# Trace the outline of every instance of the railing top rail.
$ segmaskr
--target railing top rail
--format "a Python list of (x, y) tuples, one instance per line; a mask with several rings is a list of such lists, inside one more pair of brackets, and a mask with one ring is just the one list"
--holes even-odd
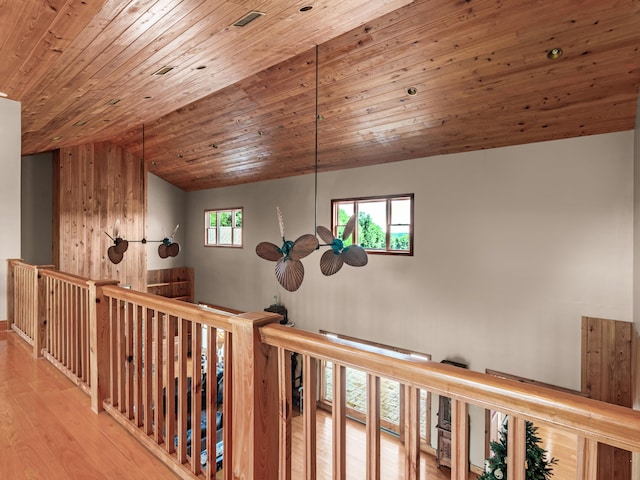
[(473, 405), (496, 410), (533, 421), (540, 420), (584, 437), (631, 451), (640, 452), (640, 411), (598, 401), (536, 385), (526, 384), (444, 364), (415, 358), (396, 352), (387, 352), (305, 331), (276, 324), (261, 327), (261, 336), (264, 343), (343, 365), (461, 400)]
[(53, 265), (35, 265), (27, 263), (20, 259), (9, 259), (8, 262), (11, 267), (16, 268), (20, 268), (35, 271), (47, 269), (52, 269), (56, 267)]
[[(79, 276), (54, 270), (45, 269), (40, 271), (41, 275), (44, 277), (48, 277), (52, 278), (85, 288), (88, 288), (91, 280), (84, 277)], [(110, 282), (116, 282), (114, 281), (107, 281)]]
[(236, 315), (226, 312), (178, 300), (110, 285), (102, 287), (103, 292), (106, 297), (139, 305), (144, 308), (152, 309), (173, 316), (193, 321), (217, 328), (223, 329), (230, 332), (232, 328), (232, 320)]

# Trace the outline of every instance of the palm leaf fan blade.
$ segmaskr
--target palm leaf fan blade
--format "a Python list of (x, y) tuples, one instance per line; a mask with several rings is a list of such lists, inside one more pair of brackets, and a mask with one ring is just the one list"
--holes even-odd
[(297, 290), (302, 283), (304, 276), (304, 268), (302, 262), (286, 257), (281, 257), (277, 262), (275, 268), (276, 277), (279, 283), (288, 291), (293, 292)]
[(358, 245), (350, 245), (343, 250), (341, 255), (344, 262), (351, 266), (358, 267), (365, 266), (368, 262), (368, 257), (365, 249)]
[(298, 260), (307, 256), (318, 248), (318, 240), (314, 235), (310, 234), (305, 234), (296, 239), (289, 253), (289, 257), (294, 260)]
[(167, 247), (164, 243), (163, 243), (158, 246), (158, 254), (160, 258), (164, 259), (168, 257), (169, 255)]
[(180, 248), (178, 243), (172, 243), (171, 245), (167, 246), (167, 251), (168, 255), (172, 257), (176, 257), (177, 256), (179, 252), (179, 248)]
[(271, 261), (277, 261), (283, 258), (283, 254), (278, 246), (270, 242), (260, 242), (256, 247), (256, 252), (258, 256), (266, 260)]
[(340, 270), (343, 265), (343, 259), (341, 255), (336, 253), (331, 249), (324, 252), (320, 260), (320, 267), (321, 271), (325, 276), (329, 276), (335, 274)]
[(276, 207), (277, 211), (279, 226), (281, 237), (284, 241), (285, 236), (284, 221), (284, 220), (283, 216), (279, 207)]
[(107, 253), (109, 259), (113, 264), (117, 264), (121, 262), (123, 258), (123, 253), (117, 252), (116, 248), (114, 246), (110, 246)]
[(330, 244), (334, 241), (334, 237), (331, 231), (327, 228), (323, 226), (318, 226), (316, 230), (318, 235), (325, 243)]
[(123, 254), (127, 251), (128, 247), (128, 241), (120, 238), (116, 238), (115, 245), (115, 249), (118, 253)]
[(342, 236), (342, 240), (345, 240), (351, 236), (354, 230), (356, 219), (356, 215), (352, 215), (345, 226)]

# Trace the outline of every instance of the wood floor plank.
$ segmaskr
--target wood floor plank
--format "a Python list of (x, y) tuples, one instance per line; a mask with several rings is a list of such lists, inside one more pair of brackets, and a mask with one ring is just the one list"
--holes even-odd
[(23, 341), (12, 332), (0, 332), (0, 479), (23, 480), (137, 480), (148, 478), (160, 480), (177, 478), (172, 472), (159, 462), (125, 430), (106, 414), (97, 415), (90, 409), (90, 398), (79, 389), (44, 359), (34, 360), (29, 349), (23, 348)]

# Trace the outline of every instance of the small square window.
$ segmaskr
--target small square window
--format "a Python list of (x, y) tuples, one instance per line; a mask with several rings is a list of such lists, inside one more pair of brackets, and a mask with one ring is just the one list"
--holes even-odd
[(233, 208), (229, 209), (205, 210), (205, 246), (242, 247), (243, 243), (243, 232), (242, 228), (243, 208)]

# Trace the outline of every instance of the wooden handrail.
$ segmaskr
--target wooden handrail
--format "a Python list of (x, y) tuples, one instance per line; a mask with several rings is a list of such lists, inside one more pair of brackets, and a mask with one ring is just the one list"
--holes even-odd
[[(68, 273), (64, 273), (56, 270), (48, 269), (41, 272), (43, 276), (52, 278), (74, 285), (82, 287), (88, 288), (90, 280), (86, 278)], [(103, 282), (113, 283), (113, 280), (106, 280)], [(99, 284), (101, 281), (98, 281)]]
[(219, 310), (215, 310), (205, 307), (178, 300), (114, 286), (108, 285), (103, 287), (103, 292), (105, 296), (122, 301), (134, 303), (143, 307), (158, 310), (177, 317), (189, 319), (205, 325), (230, 331), (232, 327), (230, 322), (236, 315)]
[(561, 392), (535, 385), (526, 385), (516, 381), (496, 377), (435, 362), (417, 360), (401, 354), (388, 355), (365, 347), (357, 348), (348, 343), (310, 332), (288, 328), (277, 324), (261, 327), (261, 339), (266, 344), (334, 362), (409, 385), (422, 388), (482, 407), (501, 411), (507, 414), (533, 421), (540, 420), (589, 439), (632, 451), (640, 452), (640, 412), (627, 408)]

